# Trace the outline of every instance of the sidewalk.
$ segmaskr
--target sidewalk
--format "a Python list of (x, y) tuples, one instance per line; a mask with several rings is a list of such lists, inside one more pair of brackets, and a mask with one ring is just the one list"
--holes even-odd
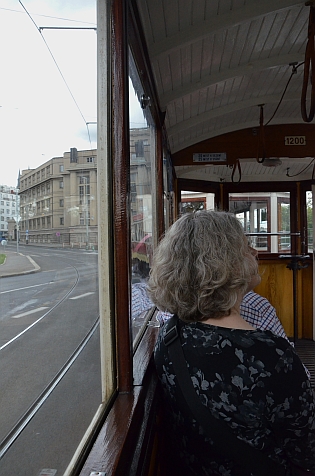
[(4, 264), (0, 265), (0, 278), (5, 277), (33, 273), (40, 270), (40, 268), (30, 256), (24, 255), (21, 253), (10, 251), (6, 251), (6, 260)]

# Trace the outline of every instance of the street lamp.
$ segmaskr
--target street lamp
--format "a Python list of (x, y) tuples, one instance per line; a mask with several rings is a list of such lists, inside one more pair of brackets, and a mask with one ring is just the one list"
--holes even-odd
[(19, 212), (19, 188), (16, 188), (16, 230), (17, 248), (17, 252), (19, 252), (19, 222), (21, 218)]
[(86, 233), (86, 246), (88, 249), (89, 237), (88, 216), (88, 196), (87, 192), (88, 182), (88, 177), (82, 176), (81, 177), (81, 178), (84, 182), (84, 207), (85, 215)]

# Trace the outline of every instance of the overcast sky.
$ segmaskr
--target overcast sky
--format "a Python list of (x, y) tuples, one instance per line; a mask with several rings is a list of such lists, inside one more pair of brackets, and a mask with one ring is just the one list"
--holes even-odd
[[(43, 29), (41, 35), (37, 27), (96, 27), (96, 0), (4, 0), (0, 0), (0, 62), (1, 66), (0, 85), (0, 151), (1, 157), (0, 184), (16, 186), (19, 170), (37, 167), (53, 157), (61, 156), (73, 146), (79, 150), (96, 148), (96, 124), (89, 124), (90, 142), (86, 122), (96, 123), (96, 33), (93, 29), (87, 30)], [(134, 118), (136, 122), (142, 119)]]

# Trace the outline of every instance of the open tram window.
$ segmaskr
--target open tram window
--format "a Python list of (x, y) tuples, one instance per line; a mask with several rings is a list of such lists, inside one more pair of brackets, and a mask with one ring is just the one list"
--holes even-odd
[(249, 193), (230, 193), (229, 198), (229, 211), (233, 213), (238, 217), (242, 224), (245, 232), (248, 236), (252, 247), (256, 249), (260, 252), (283, 253), (290, 253), (291, 249), (290, 224), (290, 192), (251, 192)]
[(129, 71), (130, 75), (129, 88), (130, 143), (130, 185), (131, 253), (132, 285), (131, 307), (133, 340), (135, 345), (148, 319), (148, 311), (153, 307), (146, 293), (146, 285), (152, 261), (153, 249), (155, 238), (153, 234), (155, 219), (154, 196), (155, 168), (155, 126), (149, 109), (143, 102), (144, 92), (131, 54), (129, 54)]
[(215, 193), (207, 193), (188, 191), (182, 191), (181, 194), (180, 213), (182, 214), (201, 210), (205, 210), (214, 209)]

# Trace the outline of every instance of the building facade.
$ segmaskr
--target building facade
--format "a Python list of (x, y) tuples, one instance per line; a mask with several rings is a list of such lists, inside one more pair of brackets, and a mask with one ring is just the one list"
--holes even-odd
[[(20, 177), (19, 235), (21, 243), (40, 244), (60, 244), (64, 246), (96, 248), (98, 240), (97, 193), (97, 149), (79, 151), (74, 148), (60, 157), (54, 157), (35, 169), (23, 170)], [(151, 248), (152, 221), (154, 217), (154, 212), (152, 208), (152, 180), (154, 176), (156, 167), (153, 160), (155, 149), (154, 135), (149, 127), (130, 129), (130, 181), (131, 240), (133, 249), (144, 239), (146, 244), (145, 249)], [(145, 262), (149, 262), (149, 250), (145, 257)]]
[(78, 151), (73, 147), (61, 157), (55, 157), (33, 170), (23, 170), (20, 179), (20, 241), (27, 243), (58, 243), (64, 245), (82, 247), (95, 247), (97, 243), (97, 165), (96, 150), (88, 150)]
[(7, 239), (15, 239), (16, 237), (14, 234), (14, 226), (13, 229), (8, 224), (13, 221), (15, 223), (18, 212), (18, 202), (19, 202), (16, 188), (4, 185), (0, 185), (0, 239), (3, 237)]

